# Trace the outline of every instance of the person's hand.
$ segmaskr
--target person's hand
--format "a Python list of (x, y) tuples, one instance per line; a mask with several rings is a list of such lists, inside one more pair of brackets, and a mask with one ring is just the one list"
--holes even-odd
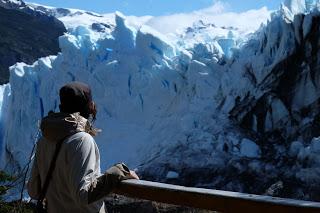
[(135, 179), (139, 180), (139, 178), (135, 171), (131, 170), (123, 163), (119, 163), (110, 168), (106, 171), (106, 174), (110, 176), (113, 176), (120, 181), (123, 180), (131, 179)]
[(139, 178), (135, 171), (130, 170), (130, 174), (128, 175), (128, 179), (135, 179), (139, 180)]

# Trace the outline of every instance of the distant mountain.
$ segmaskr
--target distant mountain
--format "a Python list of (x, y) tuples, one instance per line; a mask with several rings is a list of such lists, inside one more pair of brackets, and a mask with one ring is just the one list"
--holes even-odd
[(93, 12), (91, 12), (77, 9), (59, 8), (52, 7), (36, 4), (32, 3), (28, 3), (27, 5), (37, 11), (40, 11), (50, 16), (54, 16), (57, 18), (68, 16), (76, 16), (86, 14), (91, 16), (100, 17), (100, 18), (104, 16)]
[(36, 11), (29, 7), (22, 1), (1, 0), (0, 3), (0, 84), (7, 83), (9, 79), (9, 66), (13, 65), (17, 62), (24, 62), (28, 64), (35, 62), (38, 58), (50, 55), (56, 55), (60, 50), (58, 42), (58, 37), (62, 35), (66, 30), (62, 22), (52, 16), (48, 16), (41, 12)]

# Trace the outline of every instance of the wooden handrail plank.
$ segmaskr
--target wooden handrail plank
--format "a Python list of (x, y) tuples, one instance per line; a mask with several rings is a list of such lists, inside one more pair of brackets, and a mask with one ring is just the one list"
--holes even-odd
[(124, 195), (130, 197), (155, 201), (165, 203), (217, 211), (230, 213), (239, 212), (278, 213), (293, 213), (297, 212), (316, 213), (320, 213), (320, 203), (298, 200), (278, 198), (267, 196), (256, 195), (207, 189), (187, 187), (173, 185), (140, 180), (126, 180), (121, 182), (120, 186), (115, 191), (116, 194)]

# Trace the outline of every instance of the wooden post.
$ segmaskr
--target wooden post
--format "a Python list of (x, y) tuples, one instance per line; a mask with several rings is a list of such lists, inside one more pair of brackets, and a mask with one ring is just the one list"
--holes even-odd
[(207, 189), (186, 187), (173, 185), (140, 180), (126, 180), (121, 182), (120, 186), (115, 191), (116, 194), (124, 195), (130, 197), (137, 198), (171, 204), (191, 207), (229, 213), (238, 213), (242, 212), (251, 213), (296, 213), (300, 212), (307, 213), (320, 213), (320, 203), (299, 200), (287, 199), (273, 197), (248, 194)]

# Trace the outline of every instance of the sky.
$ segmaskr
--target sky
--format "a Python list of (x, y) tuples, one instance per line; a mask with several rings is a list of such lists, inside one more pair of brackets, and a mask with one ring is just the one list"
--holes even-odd
[(28, 2), (32, 2), (49, 6), (81, 9), (95, 12), (100, 13), (109, 13), (119, 11), (127, 15), (142, 16), (147, 15), (158, 16), (162, 16), (180, 13), (187, 13), (207, 8), (218, 2), (218, 1), (224, 5), (224, 10), (232, 12), (244, 12), (253, 9), (257, 9), (261, 8), (265, 6), (270, 10), (278, 9), (282, 0), (89, 0), (28, 0)]

